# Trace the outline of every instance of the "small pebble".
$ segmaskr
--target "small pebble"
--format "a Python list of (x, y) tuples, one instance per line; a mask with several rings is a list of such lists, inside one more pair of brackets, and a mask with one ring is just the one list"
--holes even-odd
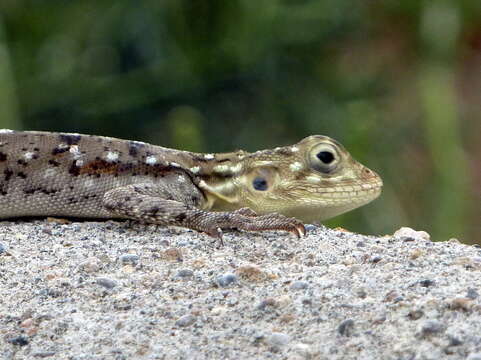
[(359, 298), (364, 299), (367, 297), (367, 293), (364, 289), (360, 288), (355, 291), (355, 293)]
[(117, 287), (117, 282), (108, 278), (102, 277), (100, 277), (96, 279), (97, 284), (102, 286), (108, 289), (113, 289), (116, 285)]
[(421, 318), (424, 314), (425, 313), (421, 310), (410, 310), (407, 316), (410, 320), (417, 320)]
[(186, 240), (179, 240), (181, 241), (177, 242), (177, 246), (181, 247), (185, 247), (190, 245), (191, 243), (190, 241)]
[(259, 310), (263, 310), (269, 307), (277, 307), (278, 305), (277, 301), (273, 298), (267, 298), (265, 299), (264, 299), (258, 304), (256, 308)]
[(448, 301), (448, 305), (451, 310), (458, 310), (469, 311), (473, 305), (472, 299), (464, 297), (455, 297), (455, 298)]
[(395, 290), (390, 290), (385, 296), (383, 301), (386, 302), (396, 302), (396, 299), (398, 299), (402, 296)]
[(175, 322), (175, 325), (181, 327), (185, 327), (190, 325), (194, 323), (196, 319), (195, 316), (191, 315), (184, 315)]
[(473, 353), (469, 354), (467, 358), (465, 359), (468, 360), (481, 360), (481, 353), (479, 352), (475, 353)]
[(275, 299), (276, 304), (280, 307), (285, 307), (291, 304), (292, 302), (292, 298), (288, 295), (282, 295), (276, 298)]
[(6, 246), (1, 243), (0, 244), (0, 254), (5, 253), (6, 251)]
[(463, 344), (463, 341), (457, 337), (455, 336), (448, 336), (449, 340), (449, 345), (447, 346), (459, 346)]
[(383, 313), (378, 315), (372, 320), (373, 324), (377, 325), (381, 324), (385, 322), (387, 318), (385, 313)]
[(24, 336), (18, 336), (11, 338), (7, 340), (10, 343), (14, 345), (20, 346), (24, 346), (29, 344), (29, 339)]
[(419, 280), (419, 285), (423, 287), (429, 287), (435, 284), (436, 283), (432, 280), (429, 279)]
[(192, 270), (188, 269), (183, 269), (178, 271), (176, 276), (182, 278), (193, 277), (194, 273)]
[(239, 303), (239, 299), (236, 297), (232, 297), (227, 300), (227, 305), (232, 306), (234, 306), (238, 304)]
[(466, 297), (470, 299), (474, 299), (473, 300), (479, 297), (479, 294), (476, 289), (470, 288), (468, 288), (467, 292)]
[(122, 264), (126, 264), (137, 265), (139, 261), (140, 257), (138, 255), (134, 254), (129, 254), (121, 254), (119, 258), (122, 263)]
[(258, 282), (264, 280), (266, 276), (266, 275), (263, 270), (259, 266), (250, 264), (248, 265), (241, 266), (237, 268), (237, 274), (242, 278), (248, 281), (254, 282)]
[(85, 272), (92, 273), (99, 271), (100, 267), (99, 263), (101, 262), (96, 258), (89, 258), (84, 262), (80, 264), (80, 266)]
[(167, 260), (180, 262), (183, 261), (183, 255), (181, 250), (173, 247), (173, 248), (166, 249), (162, 254), (165, 259)]
[(306, 289), (308, 287), (308, 283), (304, 281), (296, 281), (292, 283), (290, 287), (293, 290), (297, 290)]
[(269, 336), (267, 337), (266, 341), (269, 345), (274, 346), (283, 346), (288, 344), (290, 340), (290, 339), (289, 335), (282, 333), (278, 332), (274, 332)]
[(410, 238), (414, 239), (416, 241), (430, 241), (430, 236), (427, 232), (423, 231), (417, 231), (411, 228), (407, 227), (402, 227), (393, 234), (393, 238), (403, 239)]
[(32, 318), (28, 318), (24, 320), (18, 325), (23, 328), (28, 328), (32, 326), (34, 322)]
[(339, 324), (338, 329), (339, 334), (343, 335), (348, 337), (351, 336), (354, 328), (354, 321), (351, 319), (346, 319)]
[(424, 337), (425, 336), (442, 332), (444, 328), (443, 324), (437, 320), (428, 320), (421, 324), (419, 330), (419, 334)]
[(312, 305), (312, 298), (306, 297), (304, 299), (303, 297), (301, 301), (303, 305)]
[(302, 343), (298, 343), (294, 345), (293, 348), (296, 352), (297, 353), (306, 359), (310, 359), (312, 356), (312, 351), (311, 347), (307, 344)]
[(257, 333), (253, 334), (253, 338), (254, 338), (253, 342), (254, 344), (258, 344), (265, 339), (265, 335), (264, 334), (260, 332), (255, 332)]
[(213, 308), (212, 307), (211, 314), (214, 315), (221, 315), (225, 313), (227, 311), (225, 307), (223, 306), (217, 306)]
[(237, 275), (236, 275), (232, 273), (226, 273), (221, 275), (220, 275), (216, 278), (216, 282), (219, 286), (224, 287), (225, 287), (233, 283), (237, 282), (238, 279)]
[(415, 260), (422, 256), (424, 253), (424, 251), (420, 249), (415, 249), (409, 254), (409, 258), (412, 260)]
[(306, 231), (313, 231), (317, 229), (317, 226), (312, 224), (305, 224), (305, 227)]
[(37, 352), (33, 354), (33, 357), (40, 358), (45, 358), (50, 357), (55, 355), (56, 353), (52, 351), (44, 351), (40, 352)]

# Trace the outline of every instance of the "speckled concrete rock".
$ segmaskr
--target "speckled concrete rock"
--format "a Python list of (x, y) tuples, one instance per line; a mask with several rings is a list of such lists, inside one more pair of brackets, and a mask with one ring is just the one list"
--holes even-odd
[(225, 234), (223, 247), (205, 235), (186, 230), (149, 227), (118, 222), (86, 222), (65, 224), (44, 220), (27, 222), (0, 222), (0, 359), (359, 359), (478, 359), (481, 353), (481, 249), (454, 241), (442, 243), (430, 242), (428, 234), (404, 229), (393, 237), (369, 237), (310, 225), (308, 236), (301, 239), (279, 233), (252, 234), (233, 232)]

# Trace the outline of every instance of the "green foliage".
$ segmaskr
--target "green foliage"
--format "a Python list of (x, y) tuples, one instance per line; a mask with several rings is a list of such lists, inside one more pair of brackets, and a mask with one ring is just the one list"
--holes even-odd
[(383, 196), (373, 204), (329, 222), (360, 232), (391, 233), (400, 226), (410, 226), (429, 231), (437, 241), (454, 237), (475, 242), (480, 219), (481, 145), (481, 19), (481, 2), (472, 0), (406, 1), (290, 0), (215, 0), (115, 1), (111, 0), (53, 1), (1, 0), (0, 12), (0, 127), (20, 128), (95, 133), (141, 140), (198, 151), (228, 151), (240, 148), (252, 150), (292, 143), (309, 134), (326, 134), (338, 139), (361, 161), (380, 173), (386, 184)]
[(3, 128), (18, 128), (21, 126), (18, 114), (18, 106), (17, 99), (15, 95), (15, 87), (12, 74), (12, 70), (10, 54), (5, 39), (2, 19), (0, 16), (0, 110), (0, 123)]

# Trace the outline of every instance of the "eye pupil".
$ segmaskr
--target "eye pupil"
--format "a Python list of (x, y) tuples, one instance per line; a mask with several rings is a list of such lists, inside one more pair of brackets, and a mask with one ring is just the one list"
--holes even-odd
[(263, 191), (267, 190), (268, 186), (268, 184), (266, 180), (264, 178), (260, 177), (256, 177), (253, 181), (253, 188), (259, 191)]
[(316, 155), (319, 160), (325, 164), (329, 164), (333, 162), (331, 161), (334, 161), (334, 154), (328, 151), (321, 151)]

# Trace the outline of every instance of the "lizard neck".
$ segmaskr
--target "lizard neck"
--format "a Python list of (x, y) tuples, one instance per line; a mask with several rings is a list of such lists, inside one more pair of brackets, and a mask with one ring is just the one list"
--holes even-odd
[(245, 170), (245, 165), (244, 160), (248, 153), (241, 150), (237, 152), (213, 154), (192, 154), (192, 165), (190, 169), (200, 180), (198, 185), (202, 190), (207, 200), (203, 207), (204, 209), (229, 210), (238, 208), (239, 200), (239, 190), (238, 192), (236, 181)]

